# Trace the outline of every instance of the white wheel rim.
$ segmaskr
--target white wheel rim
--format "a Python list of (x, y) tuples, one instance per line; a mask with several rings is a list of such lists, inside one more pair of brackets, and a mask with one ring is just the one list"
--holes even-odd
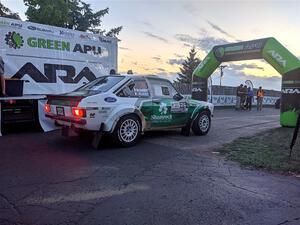
[(206, 115), (202, 115), (199, 119), (198, 123), (199, 127), (202, 132), (206, 132), (209, 128), (209, 122), (210, 124), (209, 117)]
[(121, 125), (119, 131), (119, 135), (122, 140), (123, 141), (127, 143), (134, 141), (138, 134), (139, 127), (137, 122), (135, 120), (131, 119), (126, 119)]

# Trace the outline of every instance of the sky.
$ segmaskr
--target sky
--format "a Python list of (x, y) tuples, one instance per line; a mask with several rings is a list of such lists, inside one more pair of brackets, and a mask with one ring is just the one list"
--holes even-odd
[[(95, 11), (109, 7), (109, 14), (103, 17), (101, 28), (108, 30), (113, 27), (124, 26), (118, 38), (120, 38), (118, 56), (118, 71), (122, 73), (132, 69), (134, 73), (145, 74), (156, 74), (172, 80), (176, 78), (180, 65), (187, 56), (191, 48), (195, 46), (198, 58), (203, 59), (214, 45), (270, 37), (274, 37), (300, 59), (300, 0), (243, 0), (235, 1), (223, 0), (199, 1), (180, 0), (176, 1), (170, 0), (111, 0), (107, 1), (93, 0), (85, 0), (85, 2), (91, 4), (91, 8)], [(244, 61), (224, 63), (229, 66), (224, 69), (223, 85), (236, 86), (248, 80), (252, 81), (255, 87), (262, 86), (268, 89), (281, 90), (281, 75), (263, 60), (249, 60)], [(21, 0), (0, 0), (3, 4), (21, 16), (22, 20), (26, 20), (25, 12), (26, 8)], [(216, 70), (212, 76), (213, 84), (220, 84), (220, 71)]]

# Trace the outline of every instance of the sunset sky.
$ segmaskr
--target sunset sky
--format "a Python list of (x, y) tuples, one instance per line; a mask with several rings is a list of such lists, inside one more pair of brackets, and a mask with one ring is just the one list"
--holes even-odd
[[(204, 58), (206, 54), (214, 45), (255, 39), (273, 36), (300, 59), (300, 0), (262, 1), (258, 0), (246, 1), (242, 0), (236, 1), (206, 1), (136, 0), (112, 0), (108, 1), (90, 0), (84, 1), (91, 4), (93, 10), (99, 10), (109, 6), (109, 14), (103, 18), (102, 27), (106, 29), (122, 25), (123, 29), (119, 36), (121, 40), (119, 44), (119, 72), (125, 72), (131, 68), (135, 73), (150, 74), (157, 74), (175, 80), (181, 62), (187, 55), (192, 46), (196, 47), (200, 59)], [(262, 60), (252, 60), (225, 64), (230, 66), (224, 70), (223, 85), (235, 86), (248, 79), (252, 80), (256, 87), (262, 85), (267, 88), (280, 90), (281, 77), (274, 69)], [(13, 11), (18, 12), (22, 19), (26, 20), (25, 12), (26, 8), (21, 0), (1, 0), (2, 3)], [(213, 76), (213, 84), (219, 84), (219, 70)]]

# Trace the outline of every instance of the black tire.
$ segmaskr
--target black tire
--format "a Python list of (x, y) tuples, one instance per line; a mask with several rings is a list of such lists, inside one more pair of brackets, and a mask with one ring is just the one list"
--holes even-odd
[(209, 132), (211, 124), (211, 116), (209, 111), (203, 111), (199, 113), (193, 123), (192, 128), (193, 133), (196, 135), (202, 136), (207, 134)]
[(136, 145), (139, 140), (141, 136), (141, 123), (138, 117), (132, 114), (130, 114), (124, 116), (120, 118), (114, 130), (113, 134), (113, 138), (115, 142), (119, 145), (123, 147), (130, 147)]

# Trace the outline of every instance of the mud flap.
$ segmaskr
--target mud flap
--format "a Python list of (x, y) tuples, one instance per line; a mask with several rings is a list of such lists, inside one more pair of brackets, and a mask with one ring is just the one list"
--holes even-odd
[(100, 149), (100, 145), (103, 134), (104, 125), (105, 124), (101, 123), (99, 131), (95, 132), (94, 135), (93, 139), (92, 144), (93, 147), (98, 150)]
[(186, 124), (186, 126), (181, 129), (181, 135), (188, 136), (190, 136), (190, 133), (192, 121), (193, 120), (189, 119)]

